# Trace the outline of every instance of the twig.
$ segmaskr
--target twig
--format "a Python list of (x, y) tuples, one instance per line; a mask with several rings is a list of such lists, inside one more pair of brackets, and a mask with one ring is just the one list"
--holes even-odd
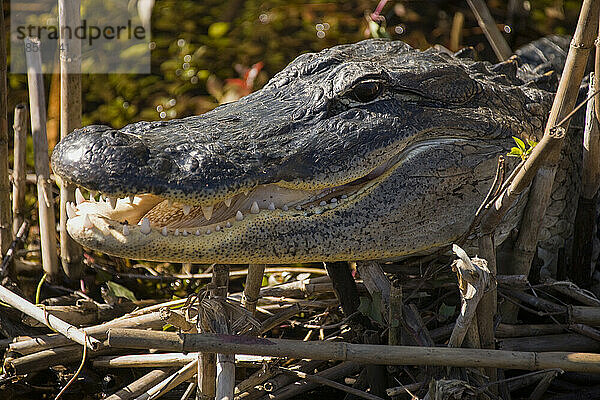
[[(235, 382), (235, 359), (233, 354), (216, 353), (215, 394), (216, 399), (232, 399), (234, 394)], [(210, 298), (218, 298), (227, 299), (229, 280), (229, 265), (223, 265), (217, 264), (214, 268), (211, 292)], [(215, 320), (213, 325), (216, 333), (230, 333), (229, 324), (231, 322), (224, 318), (221, 320)], [(253, 268), (253, 272), (257, 272), (256, 269)], [(250, 268), (248, 274), (250, 277)]]
[(452, 265), (453, 270), (457, 273), (459, 288), (461, 299), (461, 309), (447, 347), (461, 347), (464, 338), (476, 312), (477, 306), (491, 281), (490, 272), (487, 268), (487, 264), (486, 260), (475, 258), (469, 258), (465, 251), (455, 244), (452, 249), (459, 258)]
[[(113, 269), (101, 265), (87, 260), (86, 262), (91, 268), (109, 273), (113, 276), (123, 279), (137, 279), (161, 281), (169, 281), (187, 279), (212, 279), (213, 273), (185, 274), (159, 275), (152, 275), (118, 272)], [(325, 269), (302, 267), (267, 267), (264, 272), (268, 274), (287, 272), (294, 273), (307, 273), (325, 275), (326, 273)], [(238, 270), (230, 271), (230, 278), (238, 278), (248, 276), (248, 269)]]
[(426, 382), (418, 382), (411, 384), (403, 385), (395, 387), (389, 388), (386, 391), (387, 395), (392, 398), (400, 396), (403, 394), (407, 394), (411, 396), (412, 399), (417, 397), (411, 392), (415, 392), (426, 385)]
[(105, 399), (106, 400), (130, 400), (140, 395), (160, 382), (166, 379), (171, 372), (170, 370), (155, 369), (141, 377)]
[(177, 386), (181, 383), (192, 378), (196, 374), (197, 366), (197, 360), (194, 360), (167, 378), (137, 397), (136, 400), (153, 400), (163, 395)]
[(13, 235), (17, 236), (18, 231), (24, 219), (25, 194), (26, 188), (25, 182), (26, 170), (26, 148), (28, 112), (26, 104), (20, 104), (15, 107), (14, 114), (14, 122), (13, 126), (14, 134), (14, 165), (12, 177), (13, 183), (13, 200), (12, 204), (13, 218)]
[(253, 313), (255, 313), (263, 280), (265, 268), (265, 265), (259, 264), (250, 264), (248, 268), (248, 274), (246, 280), (246, 284), (242, 296), (241, 305)]
[[(4, 367), (7, 373), (11, 376), (23, 375), (43, 370), (56, 365), (65, 365), (79, 361), (83, 355), (82, 346), (75, 344), (73, 345), (45, 350), (14, 359), (8, 358), (5, 360)], [(116, 351), (108, 348), (103, 348), (97, 351), (88, 352), (90, 357), (94, 356), (110, 354)]]
[(260, 330), (261, 334), (269, 331), (281, 323), (288, 320), (293, 316), (297, 314), (301, 311), (300, 305), (296, 303), (282, 310), (278, 313), (270, 317), (262, 322)]
[(9, 265), (11, 262), (19, 245), (24, 242), (26, 238), (28, 233), (29, 225), (28, 221), (23, 221), (16, 234), (15, 238), (10, 245), (9, 249), (4, 255), (2, 259), (2, 264), (0, 268), (0, 278), (4, 278), (8, 273), (9, 269)]
[(239, 335), (199, 334), (186, 334), (128, 329), (110, 329), (107, 344), (116, 348), (146, 349), (151, 348), (167, 351), (197, 351), (236, 354), (264, 355), (281, 357), (352, 361), (368, 364), (399, 365), (424, 365), (462, 367), (486, 367), (533, 370), (552, 368), (560, 368), (566, 371), (589, 372), (600, 373), (600, 354), (559, 352), (551, 353), (513, 352), (499, 350), (481, 349), (374, 345), (322, 341), (316, 342), (306, 342), (297, 340), (257, 338)]
[(495, 22), (492, 17), (487, 6), (483, 0), (467, 0), (468, 4), (475, 15), (479, 25), (490, 43), (498, 59), (501, 61), (507, 60), (512, 54), (512, 52), (506, 41), (498, 29)]
[(68, 338), (82, 345), (86, 346), (91, 350), (98, 350), (101, 344), (98, 340), (87, 336), (85, 332), (73, 326), (50, 314), (42, 308), (40, 308), (2, 286), (0, 286), (0, 300), (8, 304), (26, 314), (41, 323), (62, 334)]
[[(80, 0), (59, 0), (58, 4), (59, 8), (60, 54), (60, 136), (62, 140), (72, 131), (81, 127), (82, 104), (81, 81), (81, 41), (62, 34), (66, 27), (80, 27)], [(74, 200), (74, 186), (66, 181), (62, 181), (60, 188), (60, 235), (61, 261), (64, 272), (70, 279), (78, 279), (82, 272), (82, 248), (69, 235), (66, 229), (67, 220), (66, 203)]]
[(379, 298), (381, 302), (380, 307), (383, 319), (387, 319), (389, 311), (391, 284), (382, 269), (380, 264), (376, 262), (356, 262), (357, 269), (367, 289), (374, 300)]
[[(270, 394), (259, 398), (262, 400), (276, 399), (281, 400), (292, 399), (296, 398), (301, 394), (322, 386), (322, 384), (306, 380), (299, 380), (298, 374), (284, 373), (267, 382), (263, 385), (265, 389), (270, 388)], [(356, 373), (360, 370), (361, 366), (353, 362), (343, 362), (331, 367), (327, 368), (313, 374), (331, 381), (335, 381)], [(303, 373), (309, 374), (316, 370), (321, 365), (315, 365), (315, 362), (309, 361), (304, 361), (295, 365), (293, 370)], [(310, 364), (314, 364), (312, 368), (307, 368)]]
[(181, 396), (180, 400), (187, 400), (193, 394), (197, 387), (197, 383), (195, 382), (190, 382), (183, 395)]
[(9, 157), (8, 144), (8, 116), (7, 93), (7, 71), (6, 34), (6, 28), (4, 20), (4, 13), (3, 0), (0, 0), (0, 102), (0, 250), (1, 254), (5, 254), (9, 247), (12, 240), (10, 206), (10, 186), (8, 172), (8, 161)]
[[(506, 351), (519, 351), (548, 353), (553, 352), (590, 352), (598, 353), (600, 350), (600, 342), (583, 335), (575, 333), (563, 333), (559, 334), (527, 337), (507, 338), (499, 340), (499, 348)], [(555, 365), (555, 367), (562, 368), (561, 366)]]
[(149, 354), (125, 355), (119, 355), (99, 357), (93, 361), (93, 366), (97, 368), (153, 368), (176, 367), (182, 367), (197, 359), (198, 353), (171, 353)]
[(583, 324), (570, 324), (568, 329), (574, 332), (590, 338), (600, 342), (600, 330), (594, 328)]
[[(120, 355), (104, 356), (96, 358), (93, 363), (94, 367), (101, 368), (151, 368), (174, 367), (182, 367), (197, 359), (198, 353), (170, 353), (148, 354), (124, 355)], [(271, 357), (251, 356), (240, 355), (236, 357), (236, 361), (253, 363), (269, 361)]]
[(462, 32), (464, 24), (464, 14), (458, 10), (454, 15), (450, 35), (450, 44), (449, 46), (451, 51), (455, 52), (460, 50), (462, 37)]
[(560, 293), (585, 305), (595, 307), (600, 307), (600, 300), (592, 293), (586, 290), (580, 288), (575, 284), (569, 281), (557, 281), (550, 278), (546, 278), (544, 282), (543, 286), (548, 287), (559, 293)]
[[(108, 329), (118, 327), (127, 328), (127, 327), (159, 329), (164, 325), (160, 318), (161, 314), (157, 312), (123, 319), (115, 319), (100, 325), (92, 326), (80, 329), (90, 336), (103, 341), (107, 335)], [(62, 335), (50, 334), (35, 337), (31, 339), (12, 343), (9, 346), (10, 351), (25, 355), (48, 349), (71, 345), (72, 343), (68, 338)]]
[[(459, 247), (463, 245), (474, 230), (479, 224), (484, 214), (484, 210), (487, 210), (498, 196), (501, 191), (503, 186), (506, 182), (504, 181), (505, 169), (505, 160), (504, 156), (499, 156), (495, 176), (486, 196), (479, 206), (471, 223), (467, 230), (460, 238), (456, 240), (456, 243)], [(510, 177), (514, 176), (514, 170)]]
[[(48, 146), (46, 131), (46, 108), (44, 96), (44, 88), (42, 70), (41, 51), (26, 51), (29, 91), (31, 125), (34, 145), (36, 175), (37, 173), (37, 194), (43, 269), (52, 281), (56, 281), (60, 273), (57, 260), (57, 250), (55, 234), (55, 224), (54, 199), (52, 195), (52, 185), (49, 179), (49, 169)], [(25, 45), (34, 48), (40, 48), (40, 39), (25, 38)]]
[(328, 386), (365, 399), (372, 400), (382, 400), (381, 397), (376, 396), (354, 388), (344, 385), (323, 377), (318, 375), (314, 375), (308, 374), (303, 372), (280, 367), (279, 370), (284, 372), (288, 374), (294, 375), (309, 382), (313, 382), (322, 385)]
[(551, 370), (546, 373), (542, 378), (530, 396), (528, 400), (540, 400), (550, 385), (553, 379), (561, 373), (564, 372), (559, 370)]
[(195, 333), (197, 332), (196, 327), (192, 324), (187, 321), (184, 316), (177, 312), (167, 307), (160, 308), (160, 319), (166, 324), (170, 324), (184, 332)]

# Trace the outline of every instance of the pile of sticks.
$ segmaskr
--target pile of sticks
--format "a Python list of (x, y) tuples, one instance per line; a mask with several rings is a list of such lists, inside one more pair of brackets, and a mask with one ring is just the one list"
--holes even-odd
[[(492, 276), (483, 259), (471, 258), (456, 246), (457, 259), (452, 262), (433, 262), (424, 270), (404, 264), (330, 264), (324, 269), (312, 268), (284, 283), (261, 286), (265, 266), (253, 265), (243, 270), (231, 270), (229, 266), (215, 265), (204, 291), (194, 297), (151, 304), (125, 302), (109, 307), (78, 299), (78, 305), (37, 307), (0, 286), (0, 301), (8, 303), (36, 321), (51, 327), (58, 332), (18, 337), (0, 342), (5, 351), (4, 367), (7, 391), (13, 385), (47, 375), (50, 367), (63, 383), (73, 378), (73, 369), (55, 369), (59, 366), (75, 366), (85, 359), (84, 370), (102, 376), (122, 375), (123, 385), (102, 392), (109, 399), (153, 399), (167, 394), (184, 399), (196, 393), (199, 398), (285, 399), (322, 387), (366, 399), (401, 398), (460, 390), (466, 398), (509, 398), (526, 394), (538, 399), (549, 390), (558, 398), (570, 398), (571, 392), (560, 394), (582, 381), (600, 382), (600, 330), (600, 300), (572, 283), (549, 280), (532, 286), (524, 276)], [(522, 319), (536, 323), (498, 324), (494, 332), (498, 349), (482, 349), (473, 322), (480, 299), (491, 290), (497, 290), (501, 302), (520, 305)], [(325, 274), (326, 270), (345, 275), (347, 285), (336, 284)], [(230, 293), (229, 288), (239, 286), (238, 277), (246, 277), (244, 292)], [(343, 300), (353, 291), (360, 303)], [(600, 394), (600, 385), (587, 388), (589, 394)], [(485, 370), (493, 369), (498, 377), (491, 381)], [(82, 390), (81, 384), (72, 386), (71, 391)], [(89, 325), (79, 329), (72, 324)]]

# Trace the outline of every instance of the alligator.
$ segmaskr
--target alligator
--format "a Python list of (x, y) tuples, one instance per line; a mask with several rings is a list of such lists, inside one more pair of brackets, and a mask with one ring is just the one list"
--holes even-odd
[[(547, 72), (564, 64), (564, 39), (540, 40), (521, 50), (519, 55), (499, 64), (472, 60), (468, 51), (452, 54), (442, 49), (417, 50), (400, 41), (372, 39), (300, 55), (258, 91), (199, 116), (166, 121), (138, 122), (119, 129), (96, 125), (84, 127), (63, 138), (52, 153), (52, 170), (62, 178), (92, 193), (87, 200), (78, 188), (75, 203), (67, 204), (69, 234), (80, 244), (112, 255), (135, 259), (206, 263), (250, 263), (273, 264), (354, 260), (388, 260), (435, 252), (466, 234), (478, 207), (493, 183), (499, 155), (509, 153), (514, 137), (540, 139), (554, 95), (557, 74)], [(572, 227), (575, 192), (569, 189), (578, 178), (565, 169), (559, 172), (541, 236), (551, 249), (562, 246)], [(501, 243), (519, 223), (525, 202), (522, 198), (510, 211), (496, 231), (496, 243)]]

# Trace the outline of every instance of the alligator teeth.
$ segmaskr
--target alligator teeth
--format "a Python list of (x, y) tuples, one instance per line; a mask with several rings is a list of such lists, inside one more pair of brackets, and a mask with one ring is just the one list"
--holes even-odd
[(232, 199), (230, 198), (228, 198), (224, 200), (224, 204), (229, 208), (231, 205)]
[(182, 209), (185, 216), (186, 214), (186, 216), (190, 213), (191, 209), (191, 206), (186, 204), (187, 205), (183, 205)]
[(219, 232), (221, 229), (222, 228), (218, 225), (216, 225), (215, 230), (215, 231)]
[(89, 194), (89, 201), (91, 202), (95, 202), (95, 196), (94, 192), (90, 191)]
[(203, 206), (201, 207), (205, 218), (207, 221), (211, 219), (213, 212), (213, 207), (212, 205), (210, 206)]
[(76, 212), (75, 207), (74, 207), (72, 202), (67, 202), (66, 205), (66, 210), (68, 218), (72, 218), (76, 216)]
[(129, 229), (128, 225), (123, 225), (123, 229), (122, 232), (124, 236), (128, 236), (130, 232)]
[(230, 228), (232, 226), (230, 222), (228, 221), (227, 221), (225, 226), (227, 227), (225, 228)]
[(84, 228), (88, 228), (89, 229), (93, 228), (94, 225), (93, 224), (89, 218), (88, 214), (84, 214), (83, 224)]
[(112, 209), (114, 210), (116, 208), (117, 202), (117, 198), (113, 197), (109, 197), (109, 202), (110, 204)]
[(78, 188), (76, 188), (75, 193), (76, 204), (79, 205), (85, 201), (85, 199), (81, 192), (82, 191)]
[(141, 222), (141, 226), (140, 231), (144, 234), (148, 235), (151, 231), (150, 222), (148, 218), (146, 217), (144, 217)]
[(209, 228), (206, 232), (207, 235), (211, 234), (211, 230)]
[(196, 236), (200, 236), (201, 234), (200, 230), (198, 228), (195, 233)]
[(163, 236), (167, 236), (168, 235), (168, 231), (166, 227), (163, 227), (161, 231), (161, 233)]
[(286, 205), (283, 205), (282, 208), (283, 211), (288, 211), (289, 209), (290, 208)]
[(268, 206), (268, 209), (271, 210), (271, 211), (276, 209), (275, 204), (272, 202), (270, 202)]
[(129, 198), (129, 202), (130, 204), (134, 204), (135, 195), (134, 197), (134, 195), (130, 195)]
[(188, 234), (187, 230), (184, 229), (182, 233), (183, 236), (186, 237), (188, 236)]
[(174, 236), (179, 236), (180, 232), (179, 233), (179, 229), (175, 229), (174, 234)]
[(236, 220), (238, 221), (242, 221), (243, 219), (244, 218), (242, 212), (238, 210), (236, 214)]
[(255, 200), (252, 204), (250, 211), (253, 214), (258, 214), (260, 211), (260, 209), (256, 201)]

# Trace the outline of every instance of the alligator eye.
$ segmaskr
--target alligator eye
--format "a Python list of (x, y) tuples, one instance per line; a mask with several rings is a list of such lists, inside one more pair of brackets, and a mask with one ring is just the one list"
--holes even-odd
[(369, 102), (375, 99), (381, 93), (382, 89), (382, 85), (378, 82), (372, 81), (362, 82), (353, 87), (350, 92), (350, 96), (356, 100), (364, 103)]

